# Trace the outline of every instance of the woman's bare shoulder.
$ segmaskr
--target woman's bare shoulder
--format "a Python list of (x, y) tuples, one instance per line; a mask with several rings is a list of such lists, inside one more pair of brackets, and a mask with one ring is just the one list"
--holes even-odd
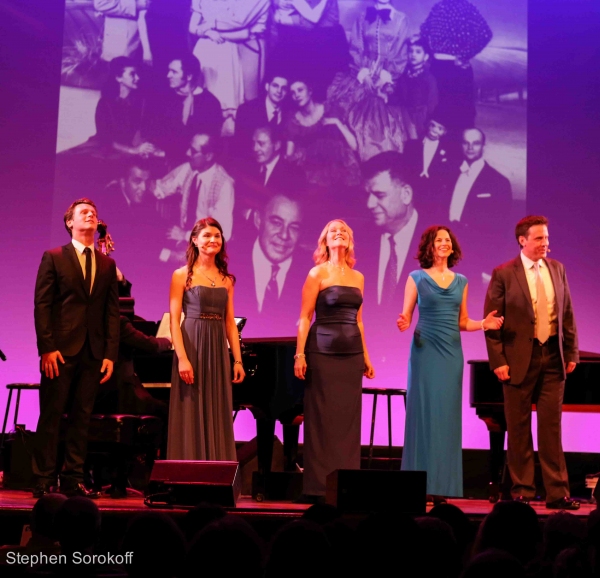
[(173, 272), (172, 279), (174, 280), (178, 280), (183, 279), (184, 281), (187, 277), (187, 266), (184, 266), (177, 269)]

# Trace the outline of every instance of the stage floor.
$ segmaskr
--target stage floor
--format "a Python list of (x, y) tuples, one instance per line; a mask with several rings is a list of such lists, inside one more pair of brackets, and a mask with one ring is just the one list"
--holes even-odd
[[(309, 506), (304, 504), (297, 504), (287, 501), (269, 501), (257, 502), (249, 496), (242, 496), (237, 503), (237, 507), (228, 509), (231, 513), (250, 517), (299, 518)], [(26, 513), (31, 510), (36, 501), (28, 491), (11, 490), (0, 488), (0, 516), (5, 513)], [(126, 498), (122, 499), (101, 498), (96, 501), (103, 514), (132, 514), (136, 512), (149, 509), (143, 502), (143, 498), (139, 495), (132, 494)], [(450, 499), (449, 503), (454, 504), (462, 510), (474, 521), (480, 521), (491, 511), (493, 504), (486, 500), (464, 499)], [(531, 504), (540, 518), (544, 518), (556, 512), (556, 510), (547, 510), (543, 502), (532, 502)], [(586, 516), (596, 508), (596, 504), (582, 504), (581, 509), (572, 513), (581, 516)], [(185, 513), (186, 509), (176, 508), (163, 508), (167, 511), (181, 515)], [(427, 512), (432, 508), (428, 505)], [(151, 508), (155, 510), (160, 508)]]

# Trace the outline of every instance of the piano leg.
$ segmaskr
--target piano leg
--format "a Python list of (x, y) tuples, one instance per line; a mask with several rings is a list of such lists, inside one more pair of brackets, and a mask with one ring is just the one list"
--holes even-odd
[(298, 443), (300, 426), (291, 424), (289, 425), (283, 424), (283, 438), (284, 464), (284, 470), (292, 472), (296, 470), (298, 450)]
[(505, 440), (505, 431), (489, 431), (490, 441), (490, 472), (489, 495), (489, 501), (493, 503), (497, 502), (501, 495), (501, 488), (502, 476), (504, 468), (505, 458), (504, 446)]

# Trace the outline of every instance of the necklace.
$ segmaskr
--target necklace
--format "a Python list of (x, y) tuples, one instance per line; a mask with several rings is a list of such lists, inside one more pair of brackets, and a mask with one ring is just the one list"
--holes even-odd
[(199, 269), (195, 269), (211, 282), (211, 287), (215, 287), (216, 285), (216, 277), (213, 279), (207, 275), (201, 270)]
[(335, 265), (329, 261), (327, 261), (328, 265), (332, 267), (337, 268), (341, 270), (341, 275), (344, 276), (345, 276), (345, 266), (341, 266)]

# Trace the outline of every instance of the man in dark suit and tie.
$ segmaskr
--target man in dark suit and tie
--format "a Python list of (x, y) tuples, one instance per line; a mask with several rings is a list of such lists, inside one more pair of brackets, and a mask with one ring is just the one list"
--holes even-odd
[(365, 295), (371, 311), (378, 310), (389, 313), (389, 307), (402, 309), (404, 286), (408, 273), (418, 266), (414, 259), (416, 255), (421, 231), (425, 227), (416, 209), (410, 170), (399, 153), (388, 151), (374, 156), (363, 165), (362, 172), (367, 194), (367, 205), (379, 234), (373, 235), (374, 244), (366, 254), (370, 255), (369, 261), (361, 261), (360, 269), (365, 275), (366, 290)]
[(296, 165), (284, 159), (282, 155), (283, 142), (280, 131), (276, 126), (266, 125), (255, 128), (251, 140), (254, 162), (239, 173), (236, 182), (238, 188), (241, 192), (235, 207), (236, 223), (241, 236), (247, 234), (248, 229), (254, 230), (252, 223), (254, 212), (265, 206), (269, 199), (274, 195), (281, 193), (285, 195), (291, 193), (297, 194), (306, 190), (306, 176), (303, 170)]
[(255, 130), (260, 127), (271, 126), (280, 126), (282, 121), (282, 105), (288, 93), (288, 79), (276, 72), (266, 79), (264, 96), (243, 103), (238, 109), (236, 115), (235, 130), (236, 152), (247, 158), (250, 156), (252, 139)]
[(65, 440), (65, 454), (60, 479), (61, 491), (68, 495), (99, 496), (83, 486), (83, 467), (86, 454), (89, 422), (98, 386), (110, 378), (117, 358), (119, 338), (119, 307), (116, 268), (114, 261), (94, 249), (94, 237), (98, 223), (96, 207), (90, 199), (80, 199), (71, 204), (64, 216), (65, 227), (73, 239), (69, 244), (44, 252), (36, 280), (34, 314), (38, 349), (41, 359), (40, 409), (32, 468), (37, 482), (33, 494), (37, 498), (49, 492), (57, 477), (57, 457), (61, 417), (65, 410), (68, 414), (68, 427)]
[(446, 137), (447, 131), (447, 121), (443, 112), (438, 107), (430, 117), (427, 126), (427, 133), (423, 139), (406, 141), (403, 153), (404, 157), (413, 174), (413, 184), (418, 192), (418, 204), (417, 208), (422, 215), (427, 217), (428, 222), (445, 223), (448, 219), (448, 189), (452, 171), (456, 158), (456, 151)]
[(373, 363), (377, 368), (378, 376), (383, 379), (397, 379), (398, 367), (404, 362), (398, 354), (398, 347), (394, 342), (400, 338), (393, 318), (402, 310), (406, 282), (409, 273), (419, 266), (415, 259), (421, 234), (427, 224), (415, 206), (415, 195), (412, 183), (414, 176), (400, 153), (389, 151), (376, 155), (363, 164), (362, 171), (367, 198), (367, 207), (371, 214), (371, 226), (359, 228), (369, 233), (363, 240), (357, 232), (356, 237), (357, 267), (365, 276), (363, 317), (369, 341), (369, 349)]
[[(473, 289), (475, 283), (487, 282), (493, 263), (489, 261), (492, 254), (497, 258), (507, 252), (510, 246), (510, 222), (512, 199), (511, 186), (508, 179), (487, 163), (483, 157), (486, 140), (485, 134), (480, 129), (472, 128), (462, 132), (462, 145), (463, 161), (456, 169), (455, 176), (449, 187), (449, 198), (446, 202), (448, 213), (445, 219), (449, 219), (449, 224), (461, 244), (463, 250), (465, 271)], [(488, 250), (492, 245), (495, 249), (494, 254)]]
[(517, 224), (515, 233), (522, 251), (518, 257), (494, 269), (485, 301), (485, 313), (495, 310), (505, 319), (501, 330), (486, 332), (486, 341), (491, 368), (504, 386), (504, 405), (508, 434), (507, 463), (513, 484), (511, 492), (514, 499), (527, 502), (535, 496), (534, 471), (534, 452), (531, 434), (531, 403), (537, 404), (538, 428), (538, 451), (546, 494), (546, 507), (553, 509), (577, 510), (580, 503), (569, 498), (569, 481), (561, 441), (561, 414), (566, 375), (574, 370), (579, 359), (578, 340), (569, 287), (564, 266), (557, 261), (547, 258), (549, 239), (546, 217), (527, 216)]
[(253, 223), (257, 233), (255, 237), (228, 246), (232, 270), (237, 278), (235, 299), (236, 313), (249, 318), (245, 331), (249, 335), (259, 333), (274, 336), (290, 336), (296, 333), (302, 287), (311, 263), (309, 253), (298, 249), (303, 217), (299, 199), (290, 195), (276, 194), (261, 209), (254, 212)]

